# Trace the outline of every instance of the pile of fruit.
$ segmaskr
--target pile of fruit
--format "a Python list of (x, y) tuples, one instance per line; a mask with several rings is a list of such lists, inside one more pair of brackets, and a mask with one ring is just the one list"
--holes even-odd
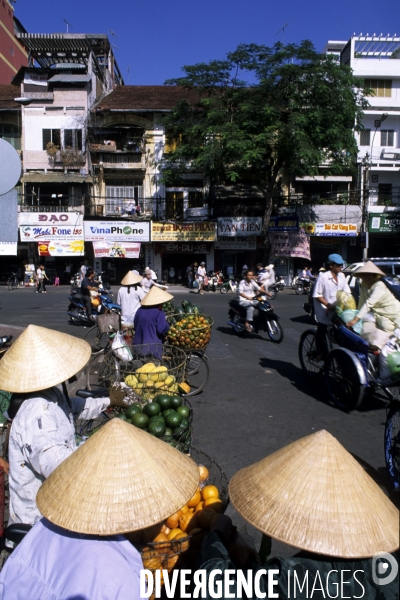
[(136, 402), (128, 407), (124, 413), (120, 413), (118, 417), (158, 438), (161, 438), (170, 445), (182, 451), (188, 451), (191, 443), (191, 428), (190, 424), (192, 415), (191, 409), (189, 405), (183, 403), (183, 399), (178, 395), (172, 395), (160, 393), (151, 401), (142, 406)]
[(168, 301), (163, 304), (163, 310), (165, 314), (172, 314), (174, 313), (176, 309), (174, 306), (173, 301)]
[(136, 538), (134, 542), (141, 551), (144, 568), (154, 571), (164, 569), (170, 571), (175, 567), (180, 555), (190, 549), (195, 550), (200, 546), (203, 535), (209, 531), (212, 522), (217, 514), (223, 511), (225, 507), (220, 497), (220, 492), (215, 485), (206, 485), (209, 477), (209, 471), (205, 466), (199, 465), (199, 486), (191, 499), (181, 509), (171, 516), (163, 523), (153, 526), (135, 534)]
[(204, 349), (209, 342), (211, 335), (211, 329), (213, 322), (211, 317), (200, 314), (200, 310), (198, 306), (193, 306), (187, 299), (182, 302), (183, 307), (180, 309), (176, 309), (176, 313), (168, 318), (170, 324), (170, 328), (167, 335), (170, 344), (181, 348), (185, 350), (200, 349)]
[(138, 368), (134, 372), (127, 375), (124, 379), (125, 383), (134, 390), (136, 394), (146, 400), (152, 400), (161, 390), (165, 390), (171, 393), (178, 393), (178, 386), (175, 375), (170, 375), (166, 366), (157, 366), (153, 363), (149, 362)]

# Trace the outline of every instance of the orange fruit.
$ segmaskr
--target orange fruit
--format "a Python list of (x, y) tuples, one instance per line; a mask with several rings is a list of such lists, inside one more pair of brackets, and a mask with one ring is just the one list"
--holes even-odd
[(219, 497), (219, 492), (217, 487), (213, 485), (207, 485), (202, 489), (201, 494), (202, 499), (205, 500), (212, 497), (217, 498)]
[(142, 541), (146, 544), (149, 542), (153, 541), (155, 538), (161, 531), (162, 524), (158, 524), (142, 530)]
[(198, 523), (202, 529), (209, 529), (210, 525), (216, 514), (216, 512), (210, 508), (206, 508), (198, 513)]
[(199, 471), (199, 479), (200, 483), (204, 482), (209, 476), (209, 472), (207, 468), (203, 465), (199, 465), (198, 467)]
[(161, 532), (167, 535), (170, 533), (171, 529), (165, 524), (163, 526), (162, 524)]
[(201, 500), (201, 495), (200, 490), (201, 489), (197, 488), (196, 492), (188, 502), (187, 505), (191, 508), (196, 507)]
[(209, 508), (210, 508), (217, 513), (221, 512), (223, 508), (223, 506), (222, 502), (219, 498), (211, 497), (204, 501), (204, 509)]
[(185, 505), (179, 510), (183, 511), (181, 512), (184, 513), (188, 512), (189, 508), (187, 505)]
[[(157, 535), (153, 541), (153, 542), (157, 543), (161, 543), (155, 548), (156, 552), (158, 551), (164, 551), (166, 547), (167, 548), (170, 541), (166, 534), (162, 533), (161, 533)], [(162, 542), (166, 542), (167, 543), (162, 543)]]
[(195, 508), (195, 513), (203, 509), (204, 507), (204, 501), (201, 501)]
[(175, 529), (171, 529), (171, 530), (167, 537), (168, 537), (169, 541), (170, 540), (174, 539), (175, 536), (181, 533), (183, 533), (182, 529), (178, 528), (173, 528)]
[(179, 521), (179, 525), (182, 531), (188, 533), (197, 526), (197, 513), (194, 514), (190, 513), (186, 513), (181, 517)]
[[(186, 541), (181, 543), (181, 551), (184, 552), (189, 549), (189, 540)], [(181, 533), (183, 534), (177, 534), (179, 535), (175, 536), (174, 540), (178, 540), (180, 539), (187, 538), (188, 537), (186, 533)]]
[(176, 528), (178, 525), (179, 519), (182, 515), (183, 514), (182, 510), (178, 510), (178, 511), (169, 517), (168, 518), (165, 523), (166, 526), (171, 529)]

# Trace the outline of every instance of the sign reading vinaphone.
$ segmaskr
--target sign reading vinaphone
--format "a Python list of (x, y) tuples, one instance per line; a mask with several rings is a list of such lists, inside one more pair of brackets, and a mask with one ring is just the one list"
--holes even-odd
[(262, 217), (226, 217), (224, 218), (218, 218), (218, 236), (256, 236), (261, 235), (262, 229)]
[(200, 222), (189, 222), (180, 224), (168, 223), (152, 223), (152, 241), (204, 241), (204, 242), (216, 240), (216, 223), (212, 221), (202, 221)]
[(150, 223), (145, 221), (136, 222), (134, 221), (84, 221), (84, 235), (85, 241), (107, 241), (150, 242)]

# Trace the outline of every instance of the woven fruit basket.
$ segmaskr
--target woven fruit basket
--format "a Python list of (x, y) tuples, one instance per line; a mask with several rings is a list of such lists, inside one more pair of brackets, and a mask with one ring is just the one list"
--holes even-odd
[(204, 315), (194, 315), (188, 314), (186, 315), (176, 314), (166, 318), (170, 324), (170, 328), (167, 335), (168, 342), (173, 346), (180, 348), (186, 352), (198, 350), (205, 350), (210, 340), (212, 326), (214, 322), (210, 316)]
[[(225, 512), (229, 502), (227, 477), (221, 468), (212, 458), (200, 451), (192, 448), (190, 454), (192, 458), (199, 466), (199, 490), (209, 489), (214, 487), (218, 489), (220, 503), (216, 504), (218, 508), (214, 509), (194, 507), (193, 527), (191, 527), (191, 517), (186, 517), (188, 510), (179, 518), (180, 511), (168, 518), (165, 522), (136, 534), (136, 539), (132, 541), (141, 554), (145, 570), (148, 569), (154, 573), (158, 570), (165, 569), (170, 573), (174, 568), (180, 568), (190, 566), (201, 544), (202, 538), (208, 531), (212, 520), (217, 512)], [(187, 531), (174, 534), (178, 537), (167, 539), (179, 529), (168, 525), (174, 525), (175, 521)], [(153, 536), (162, 541), (148, 541)], [(193, 497), (186, 506), (193, 504)], [(163, 578), (161, 573), (161, 585), (163, 582)]]

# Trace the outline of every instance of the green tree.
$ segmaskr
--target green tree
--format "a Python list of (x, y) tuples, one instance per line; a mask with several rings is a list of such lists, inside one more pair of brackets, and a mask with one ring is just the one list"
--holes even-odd
[(271, 48), (254, 44), (241, 45), (225, 59), (183, 67), (185, 77), (169, 80), (165, 83), (187, 88), (187, 98), (179, 102), (165, 120), (167, 131), (173, 131), (168, 143), (175, 142), (173, 151), (164, 155), (163, 176), (166, 184), (174, 182), (187, 168), (204, 172), (208, 184), (249, 182), (260, 187), (265, 194), (265, 207), (263, 221), (263, 233), (266, 258), (269, 254), (268, 226), (272, 210), (272, 200), (282, 169), (296, 176), (318, 175), (320, 165), (324, 163), (326, 175), (348, 173), (354, 169), (357, 147), (353, 133), (354, 128), (361, 128), (362, 111), (367, 105), (363, 90), (349, 68), (339, 63), (331, 56), (317, 53), (310, 41), (304, 41), (298, 45), (277, 44)]

